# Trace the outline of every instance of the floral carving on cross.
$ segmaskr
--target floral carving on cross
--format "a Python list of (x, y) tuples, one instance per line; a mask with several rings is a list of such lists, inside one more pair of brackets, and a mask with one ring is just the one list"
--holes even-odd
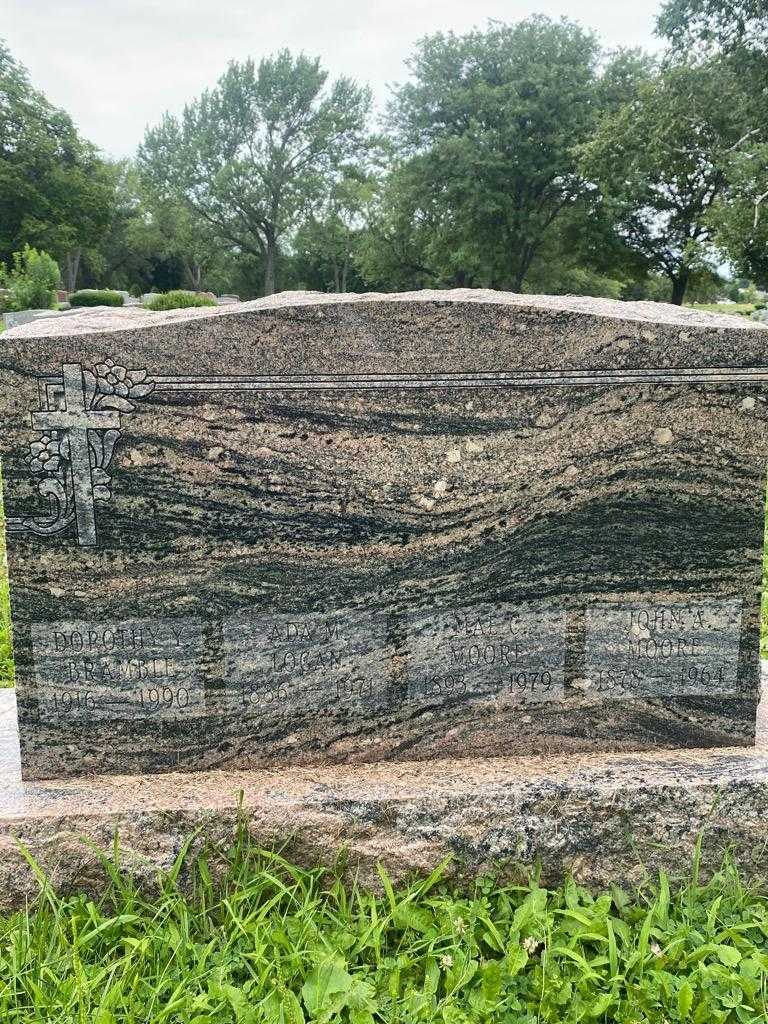
[(96, 545), (95, 505), (109, 501), (112, 495), (110, 469), (116, 445), (121, 433), (121, 416), (135, 411), (137, 401), (149, 395), (155, 388), (144, 369), (130, 369), (109, 358), (90, 371), (75, 363), (63, 366), (61, 387), (55, 386), (55, 401), (45, 401), (41, 410), (32, 414), (32, 424), (40, 433), (31, 443), (27, 461), (31, 472), (39, 478), (38, 491), (49, 503), (52, 513), (46, 518), (29, 518), (9, 522), (9, 530), (47, 536), (62, 532), (75, 522), (80, 546)]

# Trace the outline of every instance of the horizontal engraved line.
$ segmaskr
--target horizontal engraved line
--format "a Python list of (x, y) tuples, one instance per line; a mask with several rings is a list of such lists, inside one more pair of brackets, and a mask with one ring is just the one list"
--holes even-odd
[(768, 367), (742, 369), (696, 368), (673, 370), (648, 369), (644, 370), (524, 371), (445, 374), (419, 374), (269, 375), (248, 377), (214, 376), (205, 378), (160, 376), (153, 378), (158, 391), (212, 391), (349, 390), (459, 388), (494, 387), (538, 387), (601, 386), (609, 384), (682, 383), (768, 383)]
[[(181, 376), (159, 375), (146, 377), (147, 381), (155, 384), (155, 390), (168, 392), (320, 390), (350, 390), (506, 387), (562, 387), (651, 384), (708, 383), (768, 383), (768, 366), (742, 368), (614, 369), (552, 371), (481, 371), (469, 373), (415, 374), (374, 373), (356, 374), (298, 374)], [(42, 377), (43, 384), (60, 384), (61, 377)]]

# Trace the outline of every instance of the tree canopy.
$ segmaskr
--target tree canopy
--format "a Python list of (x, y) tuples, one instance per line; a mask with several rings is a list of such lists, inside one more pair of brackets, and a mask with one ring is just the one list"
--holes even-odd
[(47, 250), (57, 258), (69, 277), (69, 287), (74, 287), (82, 250), (96, 246), (108, 220), (113, 195), (111, 180), (94, 147), (79, 136), (69, 116), (53, 106), (31, 85), (27, 72), (12, 56), (6, 45), (0, 39), (0, 260), (7, 260), (26, 243)]
[(187, 106), (180, 120), (167, 113), (158, 127), (148, 131), (139, 153), (139, 166), (150, 186), (163, 196), (183, 204), (239, 249), (264, 259), (264, 294), (275, 291), (279, 243), (301, 215), (331, 187), (340, 167), (362, 148), (371, 93), (348, 78), (339, 78), (326, 89), (328, 75), (317, 60), (283, 51), (259, 62), (231, 63), (215, 87)]
[(658, 19), (658, 32), (665, 36), (678, 48), (684, 49), (694, 43), (730, 50), (739, 47), (768, 48), (768, 0), (666, 0)]
[(636, 97), (603, 118), (592, 139), (581, 147), (583, 173), (595, 181), (612, 210), (615, 225), (627, 244), (645, 258), (649, 266), (670, 279), (672, 302), (682, 302), (691, 274), (707, 265), (713, 239), (712, 226), (707, 215), (727, 187), (729, 165), (745, 134), (745, 100), (738, 77), (727, 63), (715, 59), (705, 64), (681, 63), (666, 66), (638, 86)]
[(438, 279), (458, 284), (483, 284), (520, 290), (550, 227), (568, 206), (578, 201), (582, 187), (572, 150), (595, 122), (596, 72), (599, 50), (596, 38), (573, 24), (534, 17), (513, 26), (494, 24), (485, 32), (475, 31), (463, 36), (439, 34), (421, 40), (409, 65), (413, 80), (399, 89), (390, 108), (390, 123), (401, 151), (409, 157), (408, 178), (414, 200), (434, 227), (428, 262)]

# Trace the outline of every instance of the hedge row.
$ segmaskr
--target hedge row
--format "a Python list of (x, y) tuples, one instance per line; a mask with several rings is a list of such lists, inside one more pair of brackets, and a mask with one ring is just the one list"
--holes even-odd
[(194, 292), (182, 290), (174, 290), (167, 293), (154, 296), (145, 302), (145, 308), (154, 311), (161, 311), (183, 308), (211, 306), (216, 306), (217, 302), (210, 298)]
[(124, 297), (118, 292), (109, 290), (83, 289), (72, 293), (69, 299), (70, 305), (76, 307), (111, 306), (117, 307), (124, 305)]

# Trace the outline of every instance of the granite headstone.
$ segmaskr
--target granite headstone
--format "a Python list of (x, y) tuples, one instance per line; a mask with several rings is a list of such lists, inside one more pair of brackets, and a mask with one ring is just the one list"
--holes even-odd
[(463, 291), (387, 296), (287, 295), (235, 306), (150, 314), (143, 310), (92, 311), (84, 319), (38, 321), (5, 335), (0, 350), (0, 412), (22, 755), (25, 777), (269, 765), (752, 744), (755, 732), (768, 399), (767, 330), (755, 323), (652, 304)]

